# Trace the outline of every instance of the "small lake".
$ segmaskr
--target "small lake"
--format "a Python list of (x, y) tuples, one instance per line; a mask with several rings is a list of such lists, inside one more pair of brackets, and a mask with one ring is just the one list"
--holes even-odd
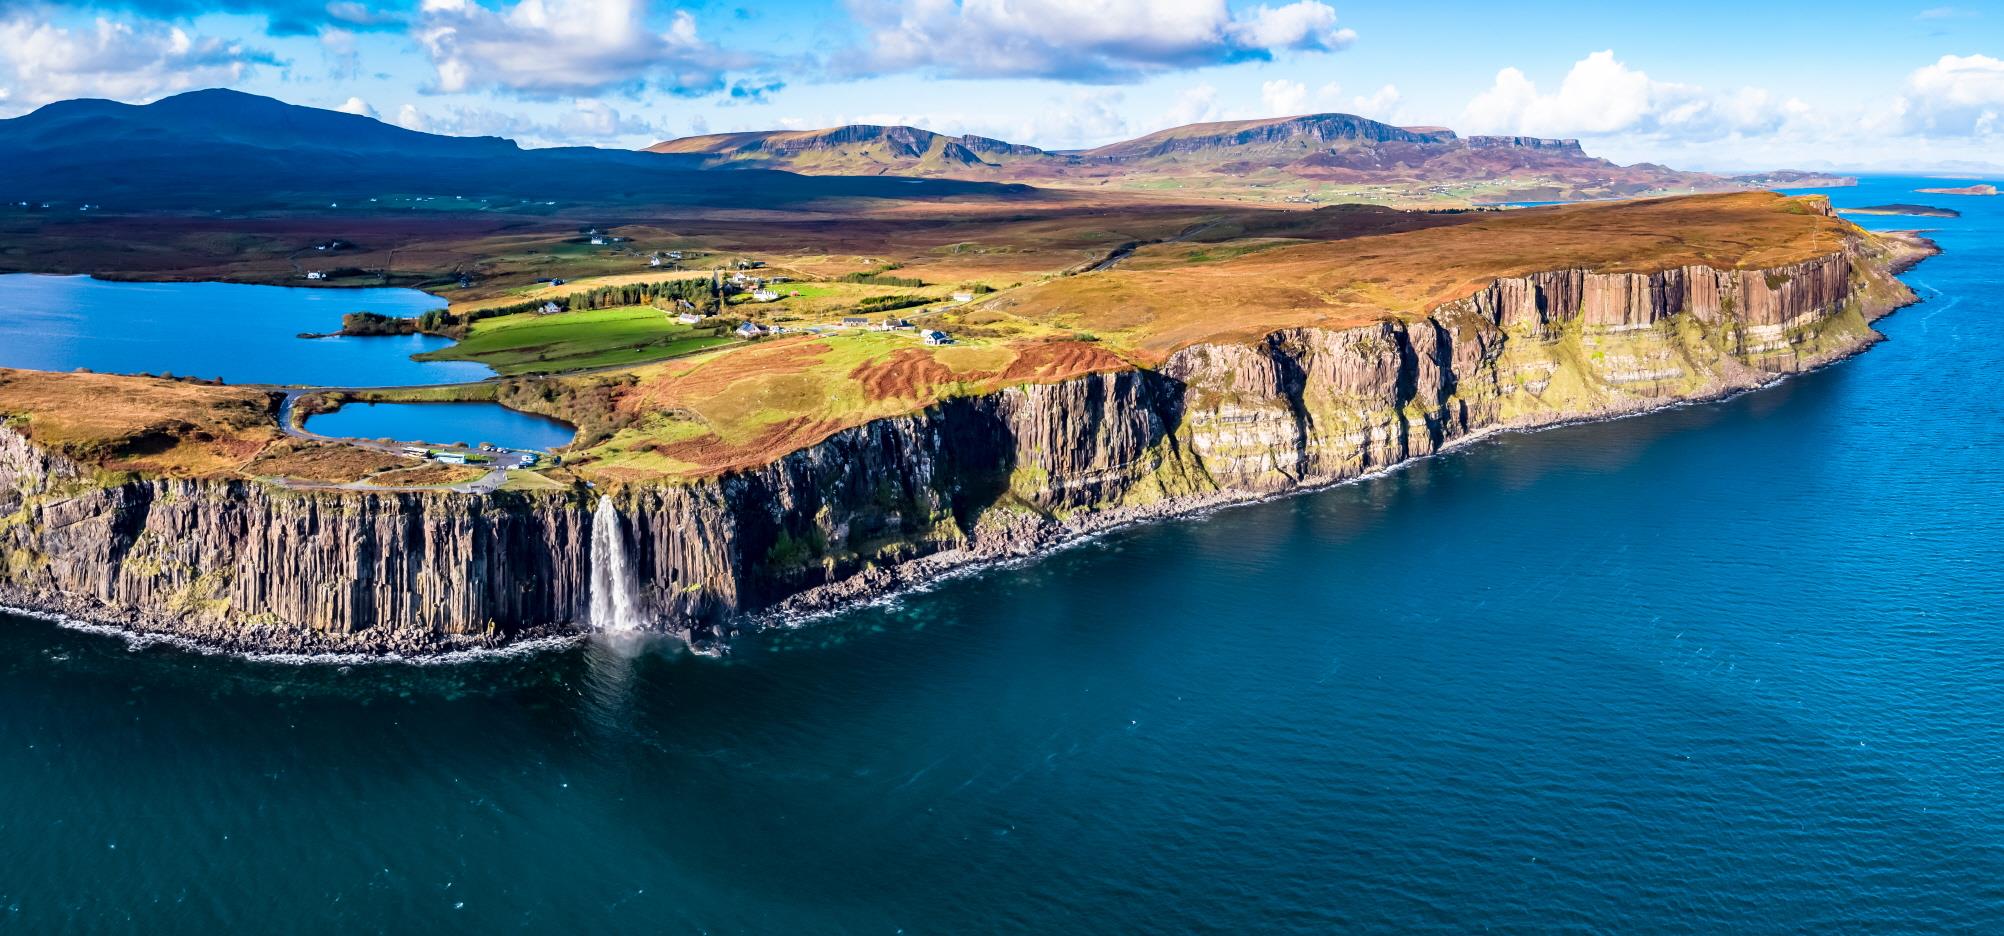
[(395, 288), (346, 289), (266, 286), (222, 283), (146, 283), (102, 281), (82, 276), (0, 274), (0, 366), (55, 371), (83, 368), (106, 373), (170, 373), (182, 376), (219, 377), (231, 384), (260, 383), (366, 387), (466, 382), (494, 375), (485, 365), (468, 362), (416, 362), (409, 356), (451, 345), (450, 339), (426, 336), (301, 339), (299, 333), (337, 331), (343, 315), (361, 310), (406, 318), (447, 305), (444, 300), (415, 290)]
[(495, 403), (473, 402), (469, 403), (351, 403), (334, 412), (309, 416), (305, 425), (310, 431), (331, 437), (369, 439), (387, 438), (399, 441), (478, 444), (484, 442), (508, 448), (548, 451), (570, 443), (576, 431), (562, 422), (508, 408)]

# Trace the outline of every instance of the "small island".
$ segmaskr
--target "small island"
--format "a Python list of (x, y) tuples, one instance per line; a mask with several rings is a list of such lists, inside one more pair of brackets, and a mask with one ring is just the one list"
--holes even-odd
[(1931, 206), (1901, 203), (1840, 209), (1841, 213), (1868, 215), (1886, 215), (1943, 218), (1959, 218), (1962, 214), (1958, 210)]
[(1938, 187), (1917, 189), (1917, 193), (1980, 196), (1995, 196), (1999, 194), (1998, 188), (1990, 184), (1975, 184), (1970, 186), (1960, 187)]

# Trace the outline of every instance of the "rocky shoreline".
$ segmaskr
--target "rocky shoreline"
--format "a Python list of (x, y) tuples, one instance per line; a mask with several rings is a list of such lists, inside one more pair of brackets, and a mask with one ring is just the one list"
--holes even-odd
[[(1880, 339), (1868, 322), (1918, 298), (1892, 276), (1936, 251), (1923, 237), (1872, 238), (1825, 257), (1772, 270), (1675, 269), (1647, 275), (1559, 271), (1506, 279), (1422, 318), (1341, 330), (1287, 329), (1250, 345), (1196, 345), (1172, 355), (1159, 371), (1121, 371), (959, 400), (843, 432), (759, 469), (669, 485), (636, 485), (609, 491), (632, 568), (624, 570), (650, 617), (695, 646), (721, 647), (736, 630), (787, 623), (881, 599), (973, 569), (1033, 557), (1125, 526), (1326, 488), (1508, 432), (1617, 418), (1732, 396), (1852, 356)], [(280, 492), (251, 482), (133, 480), (107, 486), (7, 429), (0, 439), (0, 604), (249, 656), (424, 659), (578, 639), (590, 590), (594, 507), (576, 492), (481, 495)]]
[(1490, 428), (1451, 442), (1439, 450), (1360, 475), (1316, 480), (1276, 493), (1216, 492), (1132, 508), (1121, 508), (1070, 517), (1055, 524), (1025, 523), (1015, 531), (985, 538), (969, 547), (939, 552), (893, 566), (872, 568), (842, 580), (805, 590), (745, 618), (752, 626), (792, 626), (914, 593), (956, 577), (1045, 556), (1127, 528), (1163, 521), (1191, 518), (1219, 510), (1306, 495), (1383, 476), (1429, 459), (1514, 433), (1530, 433), (1639, 417), (1682, 407), (1716, 403), (1778, 385), (1790, 378), (1834, 365), (1869, 350), (1875, 340), (1804, 371), (1705, 395), (1632, 410), (1606, 412), (1541, 424)]

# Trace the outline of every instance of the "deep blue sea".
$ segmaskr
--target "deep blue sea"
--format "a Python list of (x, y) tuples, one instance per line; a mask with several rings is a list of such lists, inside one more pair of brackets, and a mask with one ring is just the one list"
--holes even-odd
[(333, 437), (369, 439), (386, 438), (402, 441), (424, 441), (436, 444), (461, 443), (472, 445), (487, 442), (513, 449), (550, 450), (570, 443), (576, 434), (574, 428), (554, 420), (491, 403), (350, 403), (333, 412), (307, 417), (306, 428), (313, 432)]
[(1015, 568), (992, 569), (882, 607), (745, 639), (723, 660), (589, 648), (450, 666), (289, 666), (193, 655), (24, 621), (0, 629), (0, 930), (81, 932), (1108, 933), (1995, 931), (2004, 909), (2004, 200), (1912, 195), (1913, 180), (1876, 180), (1833, 194), (1840, 204), (1953, 201), (1961, 220), (1860, 219), (1873, 227), (1931, 226), (1948, 252), (1908, 276), (1930, 300), (1881, 322), (1890, 341), (1847, 363), (1724, 403), (1501, 439), (1340, 489), (1131, 530)]
[(105, 373), (159, 373), (223, 379), (230, 383), (283, 383), (326, 386), (391, 386), (464, 382), (494, 375), (492, 370), (475, 362), (416, 362), (409, 356), (452, 345), (452, 340), (427, 335), (301, 339), (298, 334), (338, 331), (344, 314), (361, 311), (407, 317), (447, 305), (442, 299), (414, 290), (391, 288), (352, 289), (285, 287), (223, 283), (156, 283), (103, 281), (87, 277), (4, 274), (0, 282), (0, 366), (58, 371), (86, 368)]

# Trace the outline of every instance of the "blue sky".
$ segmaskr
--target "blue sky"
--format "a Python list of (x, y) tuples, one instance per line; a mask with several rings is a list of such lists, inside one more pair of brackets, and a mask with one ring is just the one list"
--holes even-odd
[(0, 116), (22, 113), (56, 98), (91, 96), (141, 102), (195, 87), (228, 86), (304, 104), (343, 108), (433, 132), (506, 135), (532, 145), (636, 146), (689, 133), (862, 122), (905, 123), (1061, 148), (1095, 145), (1179, 123), (1329, 111), (1479, 132), (1581, 137), (1595, 154), (1695, 168), (1997, 168), (2004, 156), (2004, 7), (1994, 4), (1689, 3), (1583, 9), (1572, 3), (1347, 3), (1319, 0), (832, 0), (828, 2), (597, 0), (116, 0), (62, 4), (0, 0)]

